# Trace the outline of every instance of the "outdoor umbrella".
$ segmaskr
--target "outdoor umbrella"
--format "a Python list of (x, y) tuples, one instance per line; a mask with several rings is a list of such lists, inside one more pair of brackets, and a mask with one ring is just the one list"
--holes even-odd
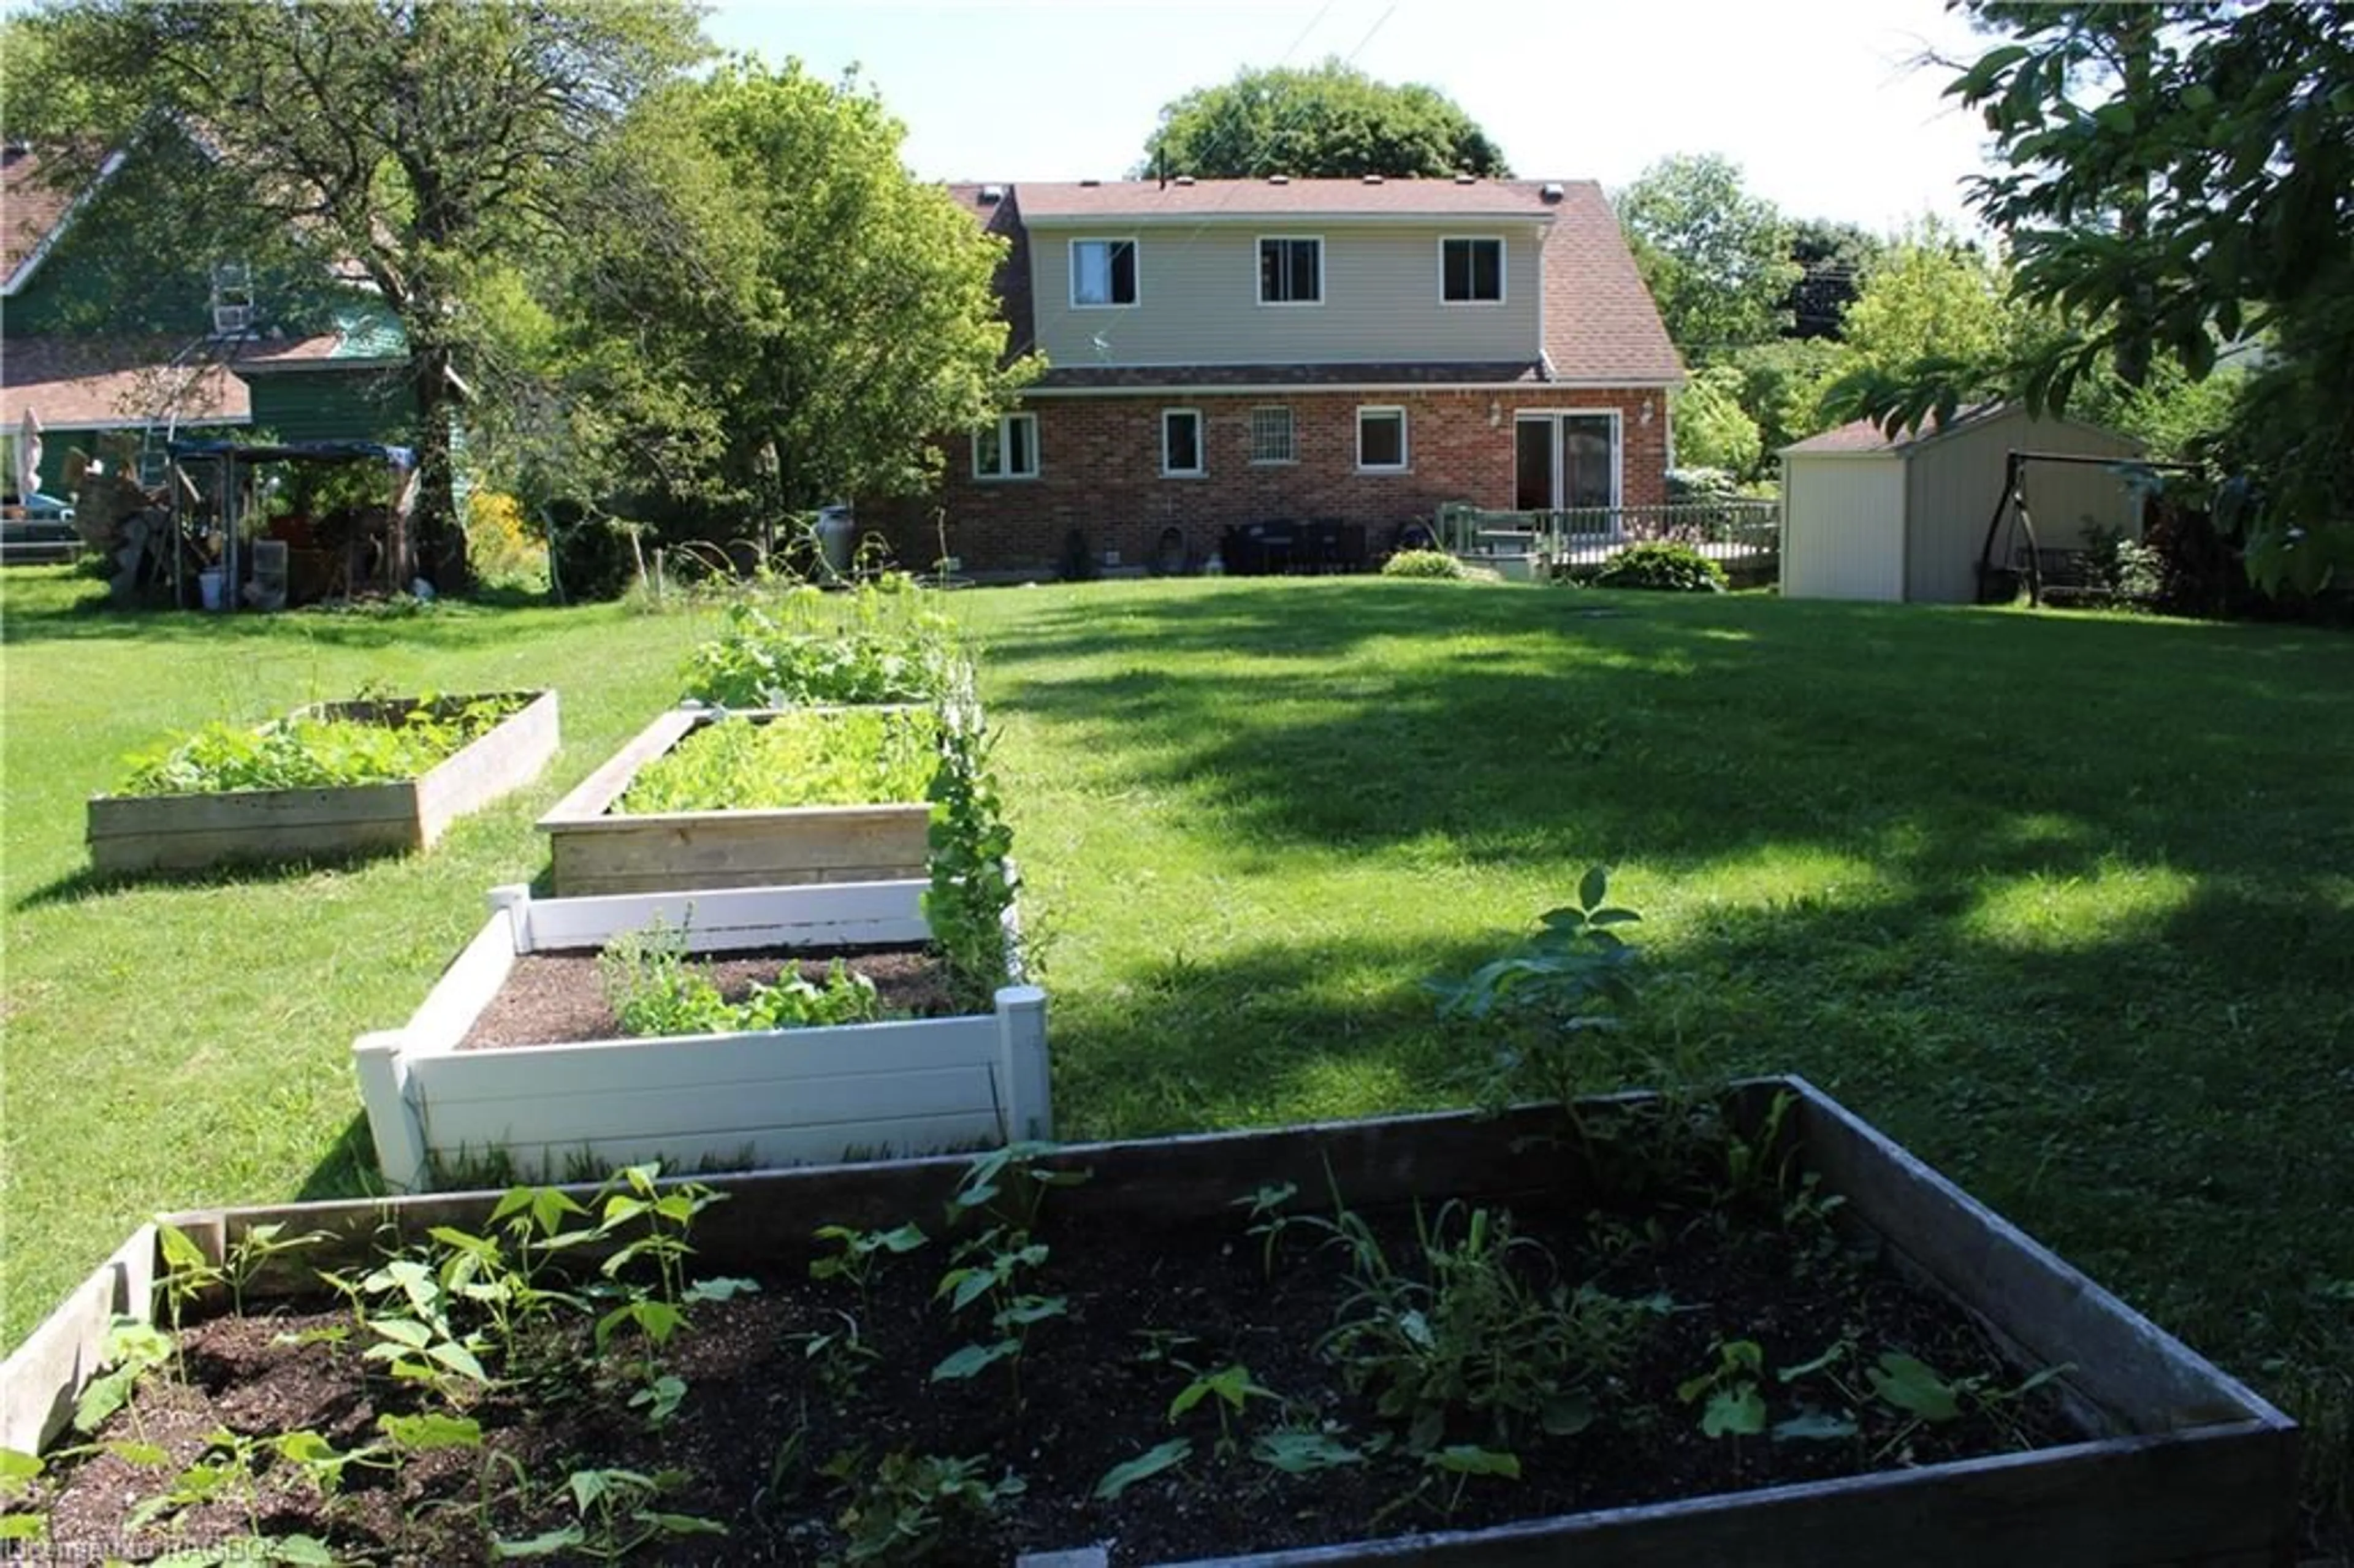
[(42, 453), (41, 423), (36, 411), (27, 405), (19, 428), (16, 453), (16, 486), (20, 505), (29, 506), (33, 496), (39, 487), (40, 464)]

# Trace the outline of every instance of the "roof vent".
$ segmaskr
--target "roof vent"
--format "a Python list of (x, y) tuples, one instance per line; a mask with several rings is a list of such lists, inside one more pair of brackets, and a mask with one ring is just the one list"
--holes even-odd
[(1077, 183), (1084, 187), (1099, 187), (1102, 183), (1099, 178), (1083, 178)]
[(1466, 171), (1458, 173), (1454, 177), (1454, 181), (1458, 185), (1476, 184), (1477, 177), (1469, 172)]
[(1180, 175), (1173, 177), (1173, 183), (1180, 186), (1190, 187), (1196, 183), (1195, 175)]
[(1288, 184), (1291, 177), (1284, 174), (1276, 174), (1268, 176), (1268, 184), (1280, 185)]
[(1369, 185), (1379, 185), (1384, 184), (1384, 176), (1379, 174), (1368, 174), (1363, 176), (1363, 184)]
[(1564, 198), (1564, 187), (1559, 182), (1548, 182), (1542, 185), (1540, 192), (1542, 199), (1548, 203), (1557, 203)]
[(979, 193), (979, 201), (984, 205), (994, 205), (1002, 201), (1005, 194), (1004, 188), (1002, 185), (991, 184), (982, 186)]

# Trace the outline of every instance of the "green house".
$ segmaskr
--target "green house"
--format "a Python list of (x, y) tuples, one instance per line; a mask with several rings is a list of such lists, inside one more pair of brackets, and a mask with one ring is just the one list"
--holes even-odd
[[(413, 435), (405, 346), (398, 323), (362, 284), (304, 264), (227, 254), (206, 236), (221, 230), (178, 194), (198, 183), (174, 179), (177, 163), (206, 156), (184, 137), (162, 132), (111, 157), (80, 192), (60, 190), (41, 177), (41, 154), (18, 144), (0, 149), (0, 431), (5, 431), (6, 487), (16, 487), (16, 440), (29, 414), (40, 429), (39, 489), (63, 495), (90, 458), (138, 463), (143, 484), (161, 483), (163, 444), (175, 438), (252, 431), (283, 440), (341, 440), (407, 442)], [(121, 245), (119, 235), (175, 234), (178, 245)]]

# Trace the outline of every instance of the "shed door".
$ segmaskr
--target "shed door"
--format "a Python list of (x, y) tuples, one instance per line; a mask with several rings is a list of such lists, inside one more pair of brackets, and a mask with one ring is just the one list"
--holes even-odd
[(1785, 473), (1786, 531), (1782, 588), (1787, 597), (1896, 601), (1904, 598), (1904, 466), (1899, 458), (1794, 458), (1787, 461)]

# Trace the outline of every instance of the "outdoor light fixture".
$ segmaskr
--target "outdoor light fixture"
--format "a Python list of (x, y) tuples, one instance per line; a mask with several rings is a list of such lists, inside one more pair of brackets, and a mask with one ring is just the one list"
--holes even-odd
[(1500, 406), (1499, 401), (1491, 398), (1488, 411), (1488, 423), (1491, 429), (1499, 428), (1500, 423)]

